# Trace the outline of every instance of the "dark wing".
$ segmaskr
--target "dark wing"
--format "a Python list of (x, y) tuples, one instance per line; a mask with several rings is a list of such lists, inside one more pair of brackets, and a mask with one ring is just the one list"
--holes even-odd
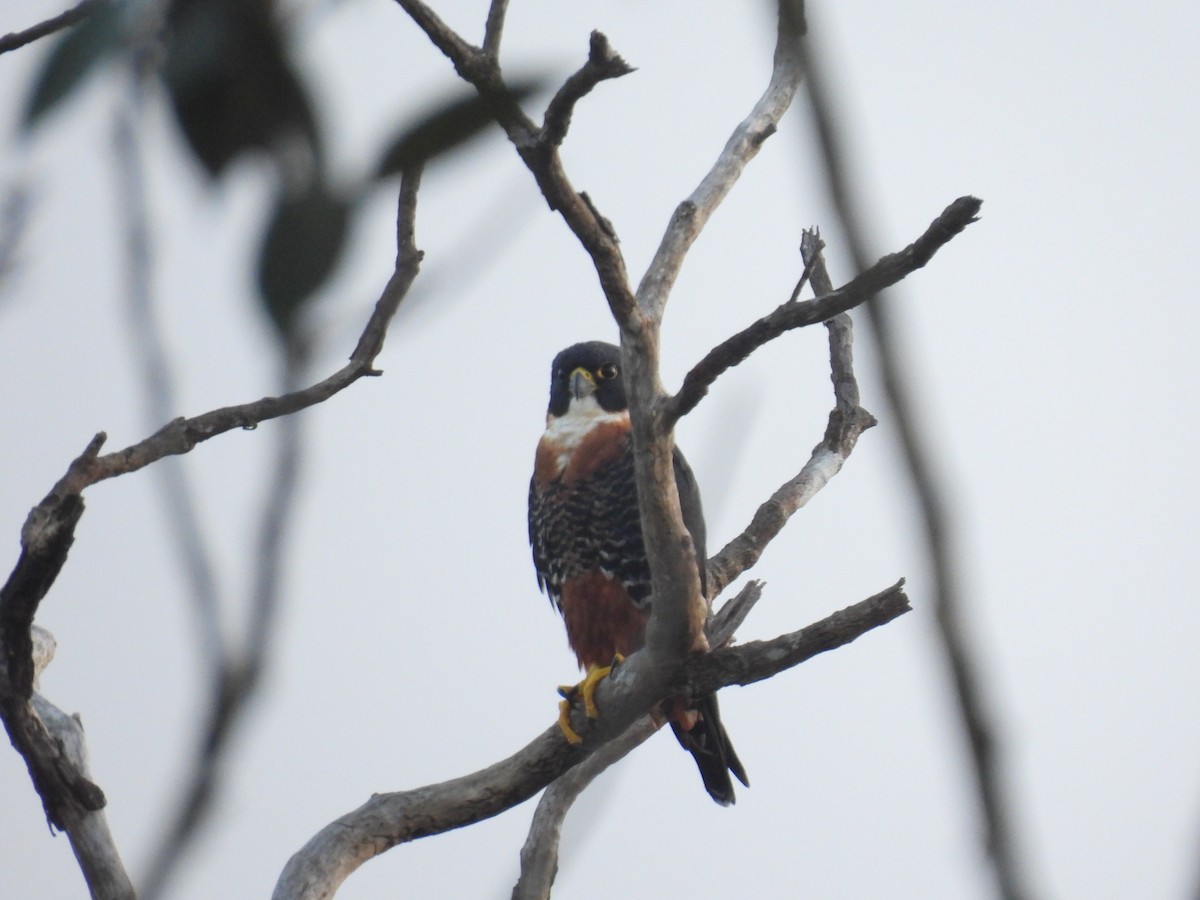
[(539, 589), (546, 592), (555, 608), (559, 606), (561, 585), (564, 573), (555, 569), (554, 561), (562, 559), (562, 548), (555, 546), (558, 530), (555, 526), (554, 507), (561, 504), (561, 498), (553, 495), (561, 493), (561, 487), (554, 483), (540, 487), (535, 479), (531, 479), (528, 504), (528, 518), (529, 536)]
[(694, 474), (677, 446), (673, 453), (674, 469), (683, 522), (692, 538), (698, 563), (702, 595), (707, 599), (707, 580), (706, 529), (698, 486)]

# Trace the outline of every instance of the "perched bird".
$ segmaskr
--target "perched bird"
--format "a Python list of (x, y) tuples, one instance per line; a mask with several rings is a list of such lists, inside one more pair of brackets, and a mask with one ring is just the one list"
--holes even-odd
[[(619, 347), (601, 342), (585, 342), (564, 349), (553, 361), (546, 429), (538, 444), (529, 498), (529, 530), (538, 582), (564, 618), (568, 641), (587, 677), (577, 686), (589, 716), (598, 716), (593, 697), (597, 685), (615, 662), (641, 648), (652, 604), (650, 571), (640, 523), (629, 412), (623, 381)], [(748, 787), (747, 776), (720, 721), (715, 694), (692, 702), (673, 697), (661, 705), (679, 742), (694, 757), (706, 789), (716, 802), (727, 806), (735, 801), (730, 772)], [(674, 452), (674, 469), (684, 523), (695, 546), (702, 592), (705, 588), (705, 528), (696, 480), (678, 448)], [(562, 702), (559, 721), (565, 737), (574, 744), (581, 740), (569, 724), (570, 701)]]

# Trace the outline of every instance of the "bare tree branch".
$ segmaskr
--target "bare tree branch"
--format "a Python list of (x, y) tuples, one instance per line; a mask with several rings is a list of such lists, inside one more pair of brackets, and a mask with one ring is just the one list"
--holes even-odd
[(497, 120), (532, 174), (551, 209), (558, 211), (593, 261), (603, 292), (618, 323), (626, 323), (636, 314), (636, 305), (624, 261), (609, 224), (574, 188), (565, 173), (555, 144), (543, 139), (543, 132), (522, 112), (505, 87), (497, 60), (465, 41), (420, 0), (395, 0), (453, 64), (457, 73), (493, 103)]
[[(859, 405), (859, 393), (853, 369), (853, 329), (848, 315), (841, 313), (827, 320), (835, 406), (830, 414), (825, 435), (799, 473), (779, 488), (758, 510), (747, 528), (709, 561), (708, 576), (711, 591), (718, 592), (755, 564), (768, 544), (782, 529), (792, 515), (809, 501), (838, 472), (853, 449), (861, 433), (875, 424), (874, 418)], [(810, 273), (816, 292), (827, 289), (830, 283), (821, 254), (821, 243), (815, 231), (807, 231), (802, 246), (806, 272)]]
[(732, 684), (747, 685), (770, 678), (819, 654), (848, 644), (864, 633), (863, 624), (869, 620), (875, 628), (911, 611), (902, 579), (894, 585), (852, 606), (839, 611), (803, 629), (767, 641), (755, 641), (712, 650), (709, 654), (693, 655), (671, 681), (670, 688), (696, 696), (702, 696)]
[[(1017, 857), (1016, 833), (997, 757), (996, 716), (983, 693), (964, 621), (962, 581), (951, 536), (955, 532), (941, 483), (917, 423), (909, 378), (892, 330), (889, 303), (875, 302), (866, 307), (885, 393), (900, 439), (902, 454), (915, 493), (933, 577), (933, 600), (938, 631), (957, 701), (961, 726), (968, 746), (986, 830), (986, 848), (999, 894), (1009, 900), (1028, 897), (1027, 877)], [(805, 47), (810, 105), (830, 192), (847, 237), (856, 267), (864, 271), (869, 257), (862, 227), (864, 216), (858, 192), (853, 188), (842, 138), (836, 126), (824, 72), (811, 47)]]
[(55, 17), (44, 21), (25, 30), (0, 36), (0, 54), (14, 50), (76, 24), (110, 0), (83, 0), (79, 4)]
[[(77, 716), (69, 716), (36, 692), (38, 674), (53, 656), (53, 639), (47, 632), (30, 624), (37, 594), (45, 594), (53, 580), (55, 560), (65, 559), (65, 551), (54, 547), (39, 547), (39, 540), (21, 556), (28, 565), (19, 567), (0, 594), (0, 637), (5, 642), (0, 658), (0, 713), (14, 747), (22, 754), (51, 824), (66, 832), (92, 897), (132, 900), (135, 895), (103, 813), (105, 797), (90, 775), (82, 725)], [(73, 521), (62, 522), (60, 530), (42, 538), (49, 542), (72, 542), (71, 532), (83, 511), (81, 502), (72, 508)], [(32, 561), (33, 556), (43, 555), (45, 549), (47, 559)], [(30, 578), (34, 583), (21, 583)]]
[[(37, 609), (64, 564), (83, 508), (82, 490), (100, 480), (134, 471), (171, 453), (185, 452), (197, 443), (240, 424), (244, 428), (319, 403), (366, 375), (379, 374), (371, 365), (383, 345), (386, 328), (417, 273), (422, 255), (412, 240), (420, 170), (405, 172), (399, 198), (397, 264), (346, 368), (311, 387), (237, 407), (222, 409), (191, 419), (178, 419), (151, 437), (120, 452), (102, 457), (98, 454), (106, 435), (98, 433), (42, 502), (32, 509), (21, 531), (22, 556), (0, 592), (0, 715), (14, 745), (24, 758), (52, 825), (70, 831), (80, 820), (104, 807), (104, 794), (66, 756), (34, 712), (31, 703), (33, 676), (31, 625)], [(209, 733), (223, 735), (235, 718), (223, 706), (233, 695), (236, 710), (254, 685), (262, 658), (255, 649), (237, 665), (223, 668), (222, 691)], [(263, 600), (251, 636), (260, 642), (270, 626), (275, 575), (266, 573), (259, 589)], [(286, 513), (283, 503), (270, 512), (264, 538), (268, 545), (277, 539), (277, 517)], [(291, 493), (287, 483), (280, 490)]]
[(485, 34), (482, 46), (483, 52), (498, 65), (499, 49), (509, 0), (491, 0), (485, 26)]
[(602, 773), (657, 733), (659, 729), (647, 714), (637, 720), (623, 733), (594, 752), (582, 762), (562, 775), (547, 787), (537, 805), (526, 841), (520, 853), (521, 871), (512, 893), (512, 900), (548, 900), (557, 871), (562, 826), (568, 812), (580, 795)]
[(966, 195), (953, 201), (915, 241), (900, 251), (883, 257), (842, 287), (807, 301), (789, 301), (711, 350), (688, 374), (676, 396), (667, 401), (663, 414), (666, 421), (672, 423), (693, 409), (705, 395), (713, 382), (725, 371), (742, 362), (759, 347), (789, 330), (818, 323), (860, 305), (928, 263), (937, 251), (976, 220), (982, 201)]
[[(568, 812), (583, 791), (605, 770), (622, 759), (656, 733), (659, 729), (650, 716), (644, 716), (618, 737), (604, 745), (547, 787), (537, 805), (526, 841), (521, 851), (521, 874), (512, 894), (513, 900), (543, 900), (548, 897), (556, 874), (562, 825)], [(729, 642), (763, 592), (761, 582), (751, 581), (713, 617), (709, 619), (706, 630), (710, 646), (719, 647)]]
[[(80, 815), (77, 822), (69, 822), (65, 829), (73, 851), (92, 897), (107, 900), (134, 900), (135, 892), (125, 869), (102, 808)], [(86, 742), (80, 717), (64, 713), (38, 693), (34, 693), (31, 699), (34, 712), (63, 753), (82, 777), (90, 779)]]
[(678, 208), (637, 291), (638, 317), (619, 320), (625, 384), (630, 408), (642, 534), (651, 564), (653, 608), (646, 630), (647, 665), (652, 674), (667, 669), (684, 654), (707, 648), (703, 628), (709, 610), (700, 590), (695, 549), (682, 522), (672, 460), (673, 424), (662, 413), (666, 399), (659, 376), (660, 326), (667, 298), (687, 251), (716, 206), (721, 202), (764, 140), (771, 134), (793, 98), (802, 72), (796, 48), (804, 30), (803, 5), (797, 0), (779, 0), (775, 57), (770, 84), (748, 117), (737, 127), (708, 174), (686, 202)]
[(713, 212), (728, 194), (750, 160), (754, 158), (767, 138), (776, 132), (778, 123), (791, 104), (803, 76), (802, 58), (800, 54), (801, 40), (806, 30), (802, 4), (791, 0), (780, 0), (778, 7), (778, 26), (773, 68), (768, 87), (751, 112), (735, 130), (710, 171), (689, 198), (678, 206), (655, 255), (637, 290), (638, 303), (644, 314), (661, 319), (666, 301), (688, 251)]
[[(637, 691), (645, 679), (630, 672), (630, 667), (645, 651), (639, 651), (599, 687), (597, 699), (606, 712), (602, 719), (579, 723), (585, 738), (583, 750), (567, 744), (556, 724), (509, 758), (471, 775), (414, 790), (375, 795), (362, 806), (327, 825), (288, 861), (274, 890), (273, 900), (328, 900), (346, 877), (366, 861), (399, 844), (485, 820), (519, 804), (581, 761), (591, 752), (626, 731), (645, 712)], [(712, 693), (725, 683), (751, 683), (845, 644), (911, 609), (899, 584), (805, 628), (769, 641), (757, 642), (690, 656), (684, 666), (666, 677), (668, 688), (681, 693)]]
[(547, 106), (540, 138), (545, 145), (556, 148), (562, 144), (568, 130), (572, 113), (576, 104), (602, 81), (617, 78), (631, 73), (635, 70), (612, 50), (607, 38), (600, 31), (592, 31), (590, 39), (589, 56), (587, 62), (563, 84)]

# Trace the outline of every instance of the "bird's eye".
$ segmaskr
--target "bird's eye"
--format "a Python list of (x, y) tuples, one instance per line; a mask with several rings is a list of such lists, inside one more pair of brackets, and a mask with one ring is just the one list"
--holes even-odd
[(605, 363), (598, 368), (597, 374), (601, 380), (608, 380), (616, 377), (618, 373), (618, 368), (616, 364), (612, 363)]

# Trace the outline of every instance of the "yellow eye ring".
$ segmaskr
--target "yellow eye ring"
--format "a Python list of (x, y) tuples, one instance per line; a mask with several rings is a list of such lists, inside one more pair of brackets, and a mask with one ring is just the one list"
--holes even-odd
[(597, 376), (603, 380), (608, 380), (616, 377), (618, 373), (618, 368), (616, 364), (612, 363), (605, 363), (599, 367), (596, 371)]

